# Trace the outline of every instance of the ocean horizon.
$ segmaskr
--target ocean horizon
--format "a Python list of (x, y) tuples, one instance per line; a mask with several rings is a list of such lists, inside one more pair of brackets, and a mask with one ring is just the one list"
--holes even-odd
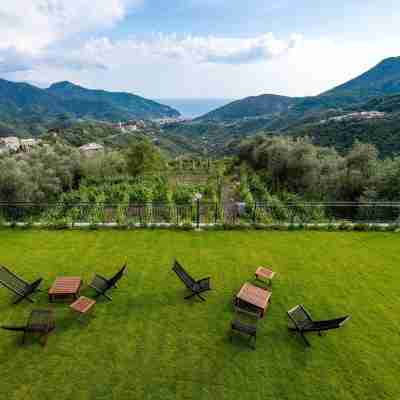
[(198, 99), (192, 98), (164, 98), (155, 100), (158, 102), (172, 107), (179, 111), (182, 115), (182, 117), (189, 118), (196, 118), (209, 112), (215, 109), (234, 101), (234, 99), (218, 98), (202, 98)]

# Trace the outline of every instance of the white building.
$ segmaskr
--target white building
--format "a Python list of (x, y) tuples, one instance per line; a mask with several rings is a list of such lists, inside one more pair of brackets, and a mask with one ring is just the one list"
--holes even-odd
[(326, 119), (320, 121), (321, 125), (331, 121), (337, 122), (351, 120), (364, 120), (379, 119), (387, 117), (385, 112), (373, 111), (363, 111), (361, 112), (356, 112), (333, 117)]
[(90, 143), (79, 147), (79, 151), (83, 154), (87, 156), (91, 156), (100, 152), (103, 152), (104, 150), (104, 146), (101, 145), (96, 143)]
[(41, 140), (40, 139), (36, 139), (30, 138), (32, 139), (21, 139), (20, 142), (20, 149), (25, 152), (28, 152), (34, 147), (41, 144)]
[(9, 152), (17, 152), (20, 148), (20, 140), (16, 137), (7, 137), (3, 138), (0, 138), (0, 153)]

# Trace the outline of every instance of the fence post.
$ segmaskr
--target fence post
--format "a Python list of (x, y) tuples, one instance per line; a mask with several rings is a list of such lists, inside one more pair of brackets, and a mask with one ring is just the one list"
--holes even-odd
[(256, 215), (257, 205), (256, 201), (254, 206), (253, 213), (253, 222), (255, 225), (256, 221)]
[(200, 198), (197, 198), (197, 222), (196, 220), (197, 229), (200, 229)]

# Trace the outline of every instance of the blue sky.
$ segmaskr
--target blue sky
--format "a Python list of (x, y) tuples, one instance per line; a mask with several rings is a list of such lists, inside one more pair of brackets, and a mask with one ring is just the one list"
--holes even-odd
[(278, 0), (274, 2), (261, 0), (91, 0), (15, 0), (0, 3), (0, 78), (33, 82), (43, 87), (58, 80), (69, 80), (89, 87), (128, 91), (152, 98), (237, 98), (264, 93), (273, 93), (296, 96), (317, 94), (361, 73), (386, 57), (400, 55), (400, 30), (396, 24), (400, 18), (400, 3), (395, 1), (357, 0), (316, 1), (312, 0)]
[[(381, 28), (389, 23), (394, 29), (396, 22), (394, 18), (390, 22), (390, 17), (395, 9), (400, 10), (399, 4), (394, 1), (385, 1), (383, 8), (382, 2), (369, 0), (332, 1), (300, 0), (295, 1), (283, 0), (278, 1), (246, 0), (173, 0), (169, 1), (157, 0), (149, 0), (136, 10), (131, 12), (124, 22), (115, 30), (115, 34), (144, 33), (150, 33), (155, 30), (167, 33), (179, 32), (183, 34), (243, 36), (256, 35), (270, 31), (278, 34), (287, 35), (293, 33), (294, 29), (298, 31), (315, 35), (325, 34), (328, 29), (330, 34), (340, 34), (344, 32), (348, 34), (357, 33), (366, 34), (369, 29), (376, 27)], [(364, 18), (367, 27), (361, 23)]]

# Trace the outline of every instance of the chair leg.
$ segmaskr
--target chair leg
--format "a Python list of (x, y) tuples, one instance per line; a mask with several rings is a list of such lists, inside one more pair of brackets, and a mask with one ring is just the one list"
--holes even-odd
[(303, 332), (300, 333), (304, 341), (307, 346), (311, 346), (310, 342), (307, 340)]
[(41, 336), (40, 341), (43, 347), (45, 347), (47, 343), (49, 334), (50, 334), (52, 330), (48, 330), (44, 332)]
[(201, 299), (201, 300), (205, 302), (207, 300), (199, 294), (196, 295)]
[(112, 298), (106, 294), (104, 293), (102, 293), (103, 296), (110, 301), (112, 301)]
[(184, 299), (189, 299), (195, 296), (199, 297), (202, 301), (206, 301), (206, 299), (199, 294), (201, 293), (196, 292), (192, 292), (191, 294), (184, 297)]
[(15, 305), (19, 303), (23, 300), (25, 299), (32, 303), (34, 303), (34, 300), (33, 300), (27, 295), (23, 296), (21, 296), (12, 303), (15, 304)]

